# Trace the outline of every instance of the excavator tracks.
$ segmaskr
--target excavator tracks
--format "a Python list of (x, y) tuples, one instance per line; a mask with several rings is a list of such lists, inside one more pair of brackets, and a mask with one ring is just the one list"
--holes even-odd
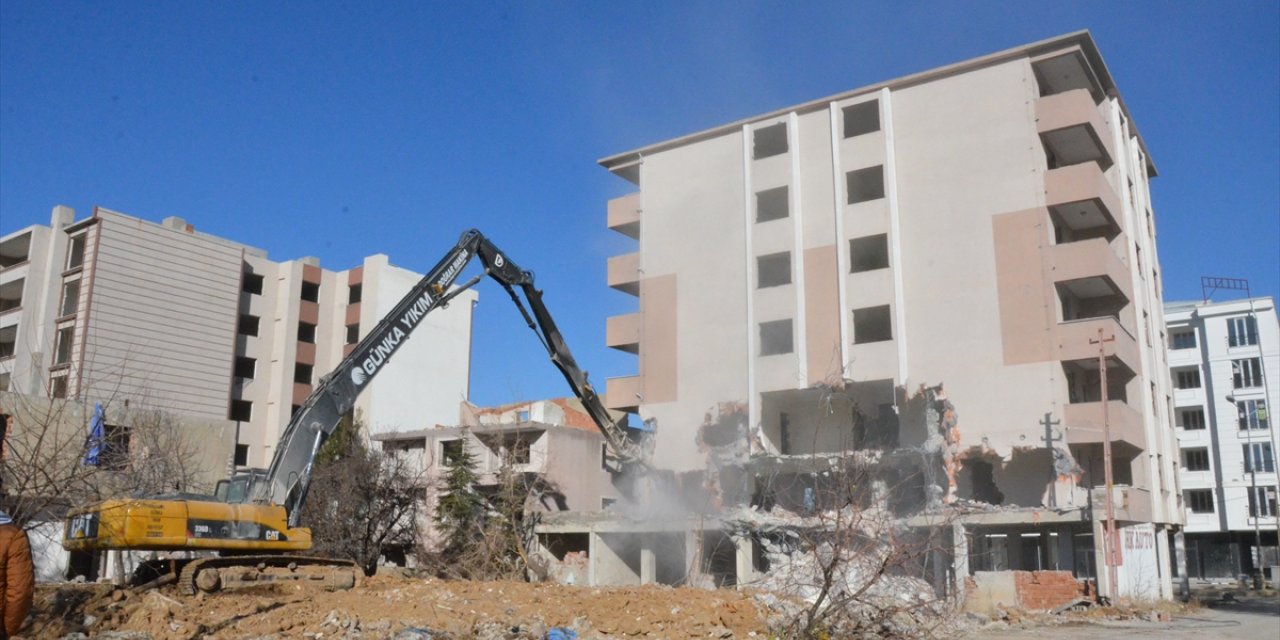
[(237, 556), (206, 558), (191, 560), (181, 567), (177, 580), (178, 591), (186, 595), (194, 595), (199, 591), (208, 593), (266, 584), (288, 582), (320, 587), (329, 592), (354, 588), (359, 581), (360, 569), (354, 562), (315, 557), (264, 555), (260, 556)]

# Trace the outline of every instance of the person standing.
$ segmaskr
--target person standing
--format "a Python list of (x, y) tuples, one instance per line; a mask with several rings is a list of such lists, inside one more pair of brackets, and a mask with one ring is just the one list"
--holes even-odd
[(31, 551), (28, 539), (24, 531), (16, 525), (6, 512), (0, 510), (0, 610), (3, 614), (0, 624), (0, 640), (5, 640), (17, 634), (21, 628), (32, 605), (34, 592), (34, 569)]

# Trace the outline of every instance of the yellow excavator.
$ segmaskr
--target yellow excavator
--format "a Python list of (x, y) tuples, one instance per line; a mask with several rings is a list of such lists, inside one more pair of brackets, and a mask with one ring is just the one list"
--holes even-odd
[[(144, 564), (133, 580), (150, 586), (177, 582), (180, 590), (190, 594), (276, 581), (316, 582), (332, 590), (354, 587), (360, 573), (354, 562), (294, 554), (311, 548), (311, 531), (298, 523), (317, 452), (359, 395), (427, 315), (489, 275), (506, 290), (606, 439), (624, 471), (643, 465), (640, 445), (627, 428), (614, 420), (575, 361), (535, 287), (532, 273), (519, 268), (477, 230), (465, 231), (455, 247), (428, 272), (331, 373), (325, 376), (286, 426), (267, 471), (237, 475), (219, 482), (215, 495), (173, 494), (111, 499), (68, 513), (62, 546), (73, 551), (217, 552), (200, 557), (159, 560)], [(454, 284), (473, 258), (478, 258), (484, 270), (460, 285)]]

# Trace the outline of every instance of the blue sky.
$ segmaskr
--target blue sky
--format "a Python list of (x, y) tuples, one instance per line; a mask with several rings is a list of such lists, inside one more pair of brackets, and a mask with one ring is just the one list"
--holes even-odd
[[(1167, 298), (1197, 298), (1201, 274), (1248, 278), (1258, 294), (1280, 295), (1280, 3), (989, 2), (914, 3), (598, 2), (444, 3), (35, 2), (0, 0), (0, 234), (47, 220), (53, 204), (67, 204), (85, 217), (95, 204), (151, 220), (179, 214), (199, 229), (266, 249), (277, 260), (315, 254), (328, 269), (348, 269), (369, 253), (386, 253), (396, 265), (421, 271), (433, 264), (467, 227), (479, 227), (524, 267), (533, 269), (578, 359), (602, 389), (605, 377), (634, 373), (634, 357), (603, 348), (605, 317), (634, 310), (635, 300), (604, 286), (606, 257), (632, 250), (633, 242), (604, 228), (605, 201), (632, 188), (594, 164), (600, 157), (811, 99), (1083, 28), (1090, 28), (1161, 172), (1152, 189)], [(482, 283), (474, 337), (472, 399), (486, 405), (569, 393), (499, 288)]]

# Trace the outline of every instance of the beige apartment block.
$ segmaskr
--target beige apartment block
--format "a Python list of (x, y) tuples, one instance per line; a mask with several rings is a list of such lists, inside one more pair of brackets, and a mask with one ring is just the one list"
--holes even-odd
[[(637, 414), (654, 428), (654, 465), (690, 472), (789, 460), (803, 477), (803, 459), (877, 452), (879, 480), (905, 513), (941, 503), (958, 510), (952, 571), (1061, 568), (1098, 581), (1107, 594), (1102, 553), (1104, 414), (1113, 440), (1114, 506), (1122, 541), (1121, 595), (1170, 597), (1170, 536), (1182, 525), (1160, 275), (1149, 186), (1157, 170), (1091, 35), (1078, 32), (853, 90), (607, 157), (599, 163), (637, 189), (607, 203), (607, 226), (637, 241), (635, 252), (609, 259), (607, 284), (637, 298), (636, 312), (607, 319), (607, 345), (637, 355), (636, 375), (607, 380), (607, 405)], [(1101, 403), (1098, 338), (1103, 338), (1109, 401)], [(921, 461), (920, 450), (941, 451), (941, 465)], [(740, 431), (724, 445), (725, 424)]]
[[(78, 222), (70, 207), (54, 207), (51, 223), (10, 232), (0, 237), (0, 391), (105, 404), (109, 423), (114, 411), (141, 405), (224, 426), (209, 447), (226, 447), (222, 467), (264, 467), (270, 462), (277, 439), (292, 415), (319, 382), (422, 276), (390, 264), (386, 255), (372, 255), (355, 268), (339, 271), (323, 270), (315, 257), (275, 262), (263, 250), (200, 232), (181, 218), (169, 217), (159, 224), (100, 208)], [(372, 434), (417, 429), (457, 419), (457, 401), (468, 394), (471, 316), (477, 294), (468, 290), (455, 303), (430, 315), (356, 404), (356, 412)]]

